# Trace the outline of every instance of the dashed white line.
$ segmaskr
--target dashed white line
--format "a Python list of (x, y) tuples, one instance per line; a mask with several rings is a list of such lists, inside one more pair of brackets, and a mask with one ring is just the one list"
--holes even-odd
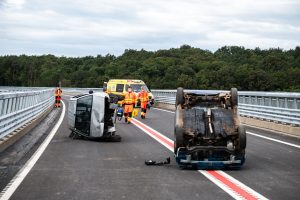
[(260, 135), (252, 132), (246, 131), (247, 134), (262, 138), (273, 141), (279, 143), (287, 145), (298, 148), (300, 148), (300, 145), (293, 144), (288, 142), (286, 142), (276, 139)]
[(69, 95), (63, 94), (62, 96), (72, 97), (76, 95)]
[(175, 114), (174, 113), (176, 112), (167, 110), (156, 108), (151, 108), (153, 109), (166, 112), (171, 113)]
[(32, 156), (9, 183), (0, 194), (0, 200), (6, 200), (10, 199), (10, 198), (22, 182), (34, 166), (47, 147), (57, 131), (63, 121), (65, 114), (65, 105), (63, 101), (62, 100), (63, 108), (62, 112), (58, 121), (49, 134), (37, 150)]

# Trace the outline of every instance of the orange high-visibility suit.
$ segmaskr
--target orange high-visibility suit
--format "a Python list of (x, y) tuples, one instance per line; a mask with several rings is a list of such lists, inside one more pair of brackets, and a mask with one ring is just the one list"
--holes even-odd
[(149, 101), (148, 92), (144, 90), (141, 90), (138, 95), (138, 99), (140, 99), (141, 105), (141, 118), (144, 119), (146, 115), (147, 107), (147, 105)]
[(55, 107), (61, 107), (60, 102), (61, 102), (61, 98), (62, 90), (59, 88), (58, 87), (55, 91)]
[(133, 92), (127, 92), (125, 95), (125, 97), (123, 101), (124, 106), (124, 110), (125, 122), (131, 123), (131, 119), (134, 106), (137, 102), (137, 98), (135, 93)]

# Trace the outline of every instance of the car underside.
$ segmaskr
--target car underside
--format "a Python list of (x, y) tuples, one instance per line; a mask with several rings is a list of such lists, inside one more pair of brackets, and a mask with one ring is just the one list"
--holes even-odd
[(238, 102), (237, 90), (234, 88), (227, 92), (207, 93), (200, 93), (184, 92), (182, 88), (178, 88), (176, 98), (175, 136), (174, 149), (177, 163), (182, 167), (210, 168), (239, 167), (244, 163), (245, 159), (246, 137), (245, 129), (241, 124), (239, 120), (238, 110), (237, 106)]

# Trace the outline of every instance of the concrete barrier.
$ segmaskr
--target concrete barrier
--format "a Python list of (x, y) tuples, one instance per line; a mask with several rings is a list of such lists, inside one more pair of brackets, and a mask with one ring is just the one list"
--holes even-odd
[(264, 121), (260, 119), (251, 118), (247, 117), (240, 117), (241, 121), (243, 124), (259, 128), (261, 128), (277, 132), (290, 135), (293, 136), (300, 137), (300, 127), (292, 126), (288, 125), (284, 125), (280, 123), (277, 123), (269, 121)]

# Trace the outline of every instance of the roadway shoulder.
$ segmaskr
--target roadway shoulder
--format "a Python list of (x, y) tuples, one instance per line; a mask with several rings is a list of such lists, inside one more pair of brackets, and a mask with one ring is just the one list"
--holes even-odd
[(31, 129), (28, 129), (26, 134), (25, 134), (17, 140), (2, 152), (1, 151), (0, 158), (0, 192), (4, 188), (11, 179), (26, 162), (31, 156), (35, 151), (39, 145), (44, 139), (52, 128), (56, 123), (60, 110), (56, 109), (51, 109), (47, 111), (48, 115), (46, 115), (39, 119), (39, 122), (35, 124), (35, 126), (31, 125)]

